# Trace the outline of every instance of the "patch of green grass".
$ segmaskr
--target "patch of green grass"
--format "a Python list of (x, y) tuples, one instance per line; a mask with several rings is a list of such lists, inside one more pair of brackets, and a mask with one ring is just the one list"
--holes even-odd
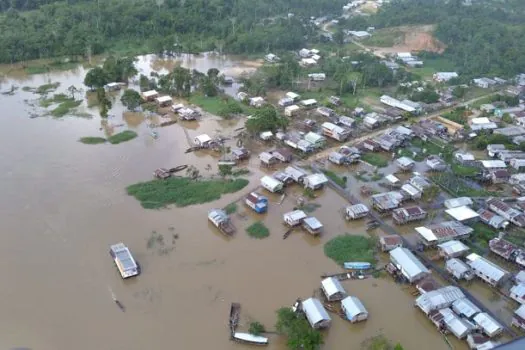
[(111, 144), (117, 144), (131, 140), (137, 137), (138, 136), (136, 132), (130, 130), (126, 130), (111, 136), (107, 139)]
[(233, 193), (242, 189), (248, 185), (249, 181), (245, 179), (225, 180), (200, 180), (196, 181), (188, 178), (178, 177), (172, 177), (165, 180), (154, 180), (131, 185), (126, 188), (128, 195), (134, 196), (141, 204), (143, 208), (150, 209), (156, 209), (163, 208), (171, 204), (174, 204), (179, 207), (183, 207), (195, 204), (200, 204), (218, 200), (224, 194)]
[(379, 335), (374, 337), (373, 337), (363, 342), (363, 344), (362, 348), (368, 350), (389, 350), (393, 349), (393, 348), (389, 341), (383, 335)]
[(441, 146), (435, 143), (427, 141), (424, 141), (418, 138), (414, 138), (411, 142), (412, 145), (421, 149), (421, 151), (427, 153), (425, 154), (438, 155), (445, 152), (445, 147), (441, 147)]
[(341, 266), (344, 262), (361, 261), (373, 263), (375, 262), (375, 243), (373, 239), (362, 236), (357, 236), (347, 234), (336, 237), (327, 242), (324, 246), (325, 255), (333, 260)]
[[(420, 161), (424, 160), (424, 156), (421, 154), (420, 153), (411, 151), (411, 150), (406, 148), (402, 148), (397, 151), (397, 155), (401, 157), (406, 156), (404, 157), (408, 157), (416, 161)], [(414, 152), (415, 153), (415, 157), (414, 154)]]
[(229, 215), (235, 213), (237, 211), (238, 207), (239, 206), (235, 203), (230, 203), (224, 208), (225, 212)]
[(473, 236), (478, 242), (482, 244), (483, 247), (488, 247), (488, 243), (490, 240), (498, 235), (498, 232), (494, 230), (488, 226), (480, 222), (476, 223), (475, 223), (471, 226), (474, 230)]
[(249, 328), (248, 332), (253, 335), (258, 336), (266, 331), (264, 325), (259, 322), (255, 321), (253, 322), (251, 322)]
[(237, 169), (232, 171), (232, 176), (236, 177), (249, 174), (250, 173), (249, 169), (243, 168), (239, 169)]
[(453, 62), (441, 57), (435, 58), (423, 58), (424, 66), (419, 68), (414, 68), (410, 69), (410, 71), (421, 76), (425, 78), (431, 77), (434, 73), (446, 71), (455, 71), (455, 66)]
[(83, 137), (79, 139), (79, 142), (86, 144), (98, 144), (105, 143), (107, 140), (105, 138), (99, 137)]
[(75, 101), (73, 98), (71, 98), (64, 94), (56, 94), (51, 98), (42, 98), (40, 101), (40, 106), (46, 108), (53, 104), (58, 103), (70, 102)]
[(271, 234), (270, 233), (268, 229), (261, 221), (258, 221), (246, 228), (246, 231), (250, 237), (258, 239), (262, 239), (267, 237)]
[(386, 29), (387, 30), (380, 30), (376, 31), (368, 38), (367, 38), (361, 42), (366, 46), (387, 47), (391, 47), (403, 41), (404, 39), (404, 33), (400, 31), (394, 31)]
[(451, 165), (452, 172), (457, 175), (460, 176), (471, 177), (475, 176), (480, 172), (478, 168), (470, 166), (460, 165), (462, 164), (459, 164), (455, 163)]
[(65, 101), (60, 103), (57, 107), (50, 112), (52, 116), (59, 118), (64, 116), (68, 114), (75, 108), (79, 106), (82, 102), (81, 100), (80, 100), (69, 99)]
[(385, 156), (379, 153), (366, 153), (361, 156), (361, 160), (362, 160), (372, 165), (379, 167), (384, 167), (388, 166), (388, 161)]
[(35, 90), (35, 88), (28, 86), (24, 86), (23, 88), (22, 86), (22, 91), (29, 92), (34, 92)]
[(306, 213), (311, 213), (315, 211), (317, 209), (321, 207), (321, 205), (317, 203), (307, 203), (301, 206), (300, 205), (300, 209), (304, 211)]
[(56, 90), (60, 85), (60, 82), (56, 82), (54, 83), (44, 84), (35, 89), (35, 93), (40, 94), (45, 94), (52, 91)]
[(333, 181), (339, 186), (343, 188), (346, 188), (347, 177), (341, 177), (334, 172), (329, 170), (322, 170), (322, 171), (327, 177)]
[(193, 94), (189, 99), (190, 103), (194, 104), (200, 107), (205, 111), (211, 114), (224, 117), (225, 118), (230, 118), (233, 114), (248, 113), (254, 111), (247, 106), (236, 101), (230, 97), (225, 96), (221, 96), (207, 97), (203, 95), (199, 94)]

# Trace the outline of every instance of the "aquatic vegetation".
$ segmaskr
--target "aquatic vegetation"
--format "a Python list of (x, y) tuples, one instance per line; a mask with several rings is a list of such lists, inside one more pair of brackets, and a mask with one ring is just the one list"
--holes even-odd
[(250, 237), (254, 238), (261, 239), (268, 237), (270, 233), (268, 229), (261, 221), (258, 221), (246, 228), (246, 231)]
[(255, 321), (253, 322), (251, 322), (249, 328), (248, 332), (253, 335), (258, 336), (265, 332), (266, 331), (264, 325), (259, 322)]
[(329, 170), (322, 170), (322, 171), (327, 177), (333, 181), (339, 186), (343, 188), (346, 188), (346, 184), (347, 178), (345, 177), (341, 177), (334, 172)]
[(218, 200), (224, 194), (237, 192), (247, 186), (249, 182), (245, 179), (225, 180), (193, 180), (189, 178), (179, 177), (174, 177), (164, 180), (154, 180), (135, 184), (127, 187), (127, 193), (139, 200), (143, 208), (150, 209), (159, 209), (174, 204), (179, 207), (183, 207), (195, 204), (200, 204)]
[(54, 82), (56, 83), (52, 83), (44, 84), (36, 88), (35, 93), (40, 94), (46, 94), (57, 89), (60, 85), (60, 82)]
[(105, 138), (99, 137), (83, 137), (79, 139), (79, 142), (86, 144), (101, 144), (106, 142), (107, 141)]
[(229, 203), (224, 209), (227, 214), (232, 214), (236, 212), (238, 208), (237, 203)]
[(388, 162), (386, 158), (383, 155), (375, 153), (366, 153), (361, 156), (362, 160), (372, 165), (379, 167), (384, 167), (388, 166)]
[(333, 260), (341, 266), (344, 262), (359, 261), (374, 263), (375, 261), (375, 243), (373, 239), (367, 237), (344, 234), (336, 237), (327, 242), (324, 246), (325, 255)]
[(130, 130), (126, 130), (111, 136), (106, 140), (108, 141), (112, 144), (117, 144), (131, 140), (137, 137), (139, 135), (135, 132)]

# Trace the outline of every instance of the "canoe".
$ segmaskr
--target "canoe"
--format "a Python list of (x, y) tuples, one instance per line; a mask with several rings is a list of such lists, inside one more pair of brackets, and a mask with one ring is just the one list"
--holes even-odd
[(189, 166), (187, 165), (180, 165), (174, 168), (169, 169), (168, 171), (171, 173), (173, 173), (181, 171), (187, 168)]
[(344, 268), (347, 269), (352, 269), (359, 270), (368, 269), (372, 268), (372, 265), (370, 263), (366, 262), (345, 262), (344, 264)]
[(268, 338), (260, 336), (256, 336), (249, 333), (247, 333), (235, 332), (233, 335), (233, 339), (240, 342), (249, 344), (260, 345), (267, 345), (268, 343)]

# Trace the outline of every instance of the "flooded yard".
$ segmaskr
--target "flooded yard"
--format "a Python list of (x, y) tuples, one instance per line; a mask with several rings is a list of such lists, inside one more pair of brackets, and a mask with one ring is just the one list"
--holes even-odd
[[(189, 146), (188, 140), (203, 133), (228, 137), (227, 147), (235, 147), (235, 130), (244, 124), (240, 119), (225, 121), (217, 117), (207, 116), (196, 122), (182, 122), (156, 130), (160, 137), (152, 139), (145, 115), (125, 112), (117, 93), (107, 122), (101, 122), (97, 107), (89, 107), (84, 100), (78, 111), (91, 114), (92, 118), (29, 118), (30, 113), (41, 113), (42, 109), (28, 102), (38, 99), (38, 95), (19, 89), (12, 96), (0, 95), (3, 113), (0, 123), (0, 136), (5, 146), (0, 156), (0, 179), (3, 185), (0, 249), (2, 260), (0, 271), (4, 277), (0, 301), (1, 348), (25, 347), (43, 350), (68, 349), (120, 349), (175, 348), (227, 350), (249, 348), (229, 341), (228, 316), (231, 301), (242, 304), (240, 330), (247, 331), (250, 321), (259, 321), (272, 331), (276, 320), (275, 310), (290, 305), (299, 297), (306, 298), (319, 288), (322, 274), (343, 272), (341, 268), (323, 254), (323, 244), (340, 234), (366, 235), (365, 220), (349, 222), (342, 217), (347, 201), (328, 188), (315, 192), (316, 197), (307, 201), (312, 214), (324, 224), (324, 233), (315, 238), (298, 228), (285, 241), (282, 215), (295, 207), (304, 190), (297, 185), (288, 188), (284, 199), (260, 189), (270, 200), (269, 213), (257, 215), (243, 204), (243, 197), (258, 187), (260, 177), (277, 169), (260, 169), (257, 152), (267, 147), (260, 143), (254, 144), (252, 157), (242, 165), (250, 170), (250, 184), (240, 192), (223, 196), (219, 201), (190, 207), (146, 210), (124, 191), (127, 185), (151, 179), (155, 168), (190, 164), (196, 166), (203, 176), (216, 175), (220, 153), (211, 151), (184, 152)], [(366, 339), (380, 334), (408, 349), (446, 350), (448, 346), (434, 326), (413, 304), (415, 297), (406, 286), (397, 284), (388, 276), (342, 282), (349, 294), (359, 297), (371, 315), (365, 323), (351, 324), (334, 315), (332, 327), (325, 333), (325, 349), (359, 349)], [(237, 78), (242, 71), (251, 71), (259, 64), (232, 58), (197, 58), (174, 62), (143, 55), (138, 62), (140, 73), (149, 74), (153, 70), (168, 70), (176, 64), (203, 70), (216, 67)], [(5, 80), (0, 87), (2, 91), (13, 85), (34, 87), (51, 82), (61, 82), (55, 93), (65, 93), (70, 85), (80, 87), (86, 71), (80, 67), (74, 70)], [(139, 278), (123, 281), (108, 254), (109, 246), (121, 241), (129, 247), (143, 270)], [(238, 232), (231, 238), (224, 237), (206, 219), (209, 208), (222, 208), (237, 201), (237, 211), (231, 215)], [(102, 136), (126, 129), (137, 131), (138, 138), (119, 145), (84, 145), (77, 140), (86, 136)], [(363, 183), (379, 192), (385, 189), (372, 181), (364, 182), (354, 177), (360, 166), (345, 168), (327, 165), (329, 169), (348, 177), (348, 188), (358, 196)], [(270, 230), (270, 237), (258, 240), (247, 235), (245, 229), (259, 219)], [(270, 334), (270, 350), (285, 350), (285, 339)], [(488, 295), (484, 287), (475, 282), (474, 295)], [(466, 350), (466, 344), (449, 337), (455, 349)], [(124, 304), (125, 313), (114, 305), (112, 292)], [(385, 176), (396, 170), (390, 165), (378, 171)], [(414, 225), (399, 227), (404, 234), (412, 234)], [(381, 230), (374, 230), (369, 234), (377, 237)]]

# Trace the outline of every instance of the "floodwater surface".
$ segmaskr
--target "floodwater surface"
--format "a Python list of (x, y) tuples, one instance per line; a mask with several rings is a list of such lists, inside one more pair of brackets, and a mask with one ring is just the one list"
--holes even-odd
[[(291, 305), (298, 297), (308, 298), (320, 285), (320, 274), (340, 272), (340, 267), (324, 256), (322, 244), (339, 233), (364, 234), (363, 224), (343, 222), (341, 212), (344, 200), (329, 190), (321, 191), (315, 202), (321, 206), (313, 212), (325, 225), (325, 234), (318, 240), (298, 231), (283, 241), (282, 214), (293, 208), (301, 190), (293, 189), (280, 206), (272, 195), (270, 213), (262, 219), (272, 232), (268, 239), (258, 240), (248, 237), (243, 229), (258, 218), (239, 204), (239, 212), (233, 215), (237, 233), (232, 239), (226, 239), (210, 226), (206, 218), (208, 209), (225, 205), (240, 198), (258, 185), (259, 170), (255, 155), (248, 164), (252, 170), (250, 185), (241, 192), (222, 197), (218, 202), (183, 208), (146, 210), (124, 192), (127, 185), (151, 179), (154, 168), (187, 164), (197, 165), (203, 175), (215, 173), (217, 156), (209, 153), (184, 154), (188, 142), (181, 123), (158, 129), (159, 139), (153, 139), (144, 123), (135, 117), (121, 118), (123, 110), (117, 98), (108, 121), (118, 131), (130, 128), (138, 132), (138, 138), (119, 145), (84, 145), (77, 141), (80, 137), (103, 135), (96, 107), (84, 109), (94, 116), (90, 119), (67, 117), (56, 119), (45, 117), (30, 119), (28, 100), (38, 99), (37, 95), (19, 90), (12, 96), (1, 95), (0, 139), (3, 145), (0, 155), (0, 182), (2, 186), (0, 231), (0, 272), (4, 279), (0, 291), (0, 349), (23, 347), (42, 350), (78, 349), (135, 350), (173, 348), (182, 349), (248, 349), (229, 341), (228, 318), (230, 302), (242, 303), (240, 330), (247, 330), (250, 320), (257, 320), (273, 331), (278, 307)], [(409, 349), (443, 350), (448, 348), (436, 329), (413, 305), (414, 296), (388, 278), (343, 282), (349, 293), (359, 297), (370, 312), (370, 320), (354, 326), (333, 315), (333, 325), (325, 334), (325, 349), (358, 349), (366, 338), (381, 334)], [(38, 86), (47, 82), (61, 81), (60, 93), (71, 85), (81, 86), (85, 70), (80, 69), (3, 81), (2, 92), (12, 86)], [(128, 245), (141, 265), (142, 273), (138, 278), (122, 281), (109, 255), (109, 245), (121, 241)], [(231, 133), (243, 122), (208, 118), (186, 126), (190, 137), (203, 133)], [(286, 349), (284, 338), (271, 334), (269, 350)], [(451, 340), (456, 349), (466, 349), (465, 344)], [(114, 304), (113, 295), (123, 304), (124, 311)]]

